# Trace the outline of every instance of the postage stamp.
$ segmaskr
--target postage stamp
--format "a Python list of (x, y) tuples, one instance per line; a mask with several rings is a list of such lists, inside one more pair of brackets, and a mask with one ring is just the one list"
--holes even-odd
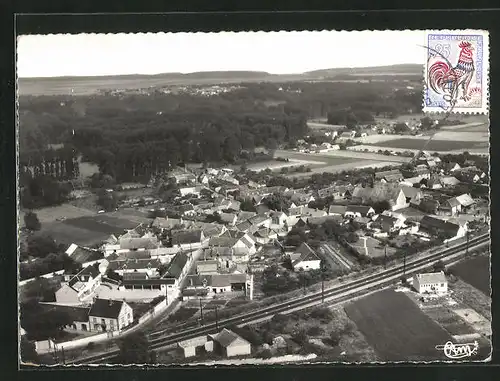
[(486, 113), (488, 109), (488, 79), (489, 65), (488, 32), (479, 30), (464, 30), (460, 31), (426, 31), (426, 51), (424, 101), (424, 112), (482, 113)]

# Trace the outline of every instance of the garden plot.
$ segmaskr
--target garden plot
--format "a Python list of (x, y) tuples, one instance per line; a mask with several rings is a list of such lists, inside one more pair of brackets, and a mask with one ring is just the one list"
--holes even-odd
[(437, 352), (434, 346), (443, 344), (452, 339), (450, 334), (419, 309), (405, 293), (395, 291), (390, 289), (386, 289), (357, 300), (345, 307), (346, 313), (354, 322), (380, 357), (386, 361), (422, 361), (445, 360), (444, 353)]
[(462, 309), (457, 309), (453, 310), (454, 313), (473, 327), (475, 331), (482, 334), (482, 335), (489, 336), (492, 334), (491, 326), (491, 322), (481, 315), (472, 309), (468, 308), (464, 308)]

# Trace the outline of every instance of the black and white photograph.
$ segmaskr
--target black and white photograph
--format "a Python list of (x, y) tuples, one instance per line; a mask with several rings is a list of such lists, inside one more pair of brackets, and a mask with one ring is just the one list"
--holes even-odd
[(490, 186), (489, 145), (489, 33), (465, 28), (453, 30), (278, 31), (274, 32), (54, 34), (16, 36), (17, 129), (19, 360), (30, 367), (93, 365), (282, 365), (353, 363), (357, 364), (491, 362)]

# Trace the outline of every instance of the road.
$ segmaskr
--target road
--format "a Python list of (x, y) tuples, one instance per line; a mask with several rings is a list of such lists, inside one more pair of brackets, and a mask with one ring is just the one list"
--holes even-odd
[[(403, 273), (403, 264), (396, 264), (385, 270), (371, 274), (344, 284), (319, 292), (313, 293), (254, 311), (248, 311), (243, 314), (219, 321), (218, 324), (210, 323), (204, 326), (188, 329), (184, 331), (150, 340), (150, 346), (151, 350), (157, 350), (184, 340), (216, 332), (222, 328), (234, 325), (240, 326), (268, 319), (278, 313), (288, 313), (313, 306), (328, 301), (342, 301), (357, 297), (373, 290), (393, 283), (399, 280)], [(444, 261), (455, 260), (466, 253), (466, 243), (461, 243), (448, 248), (444, 248), (438, 252), (430, 254), (424, 257), (406, 261), (405, 274), (408, 277), (428, 267), (439, 260)], [(105, 355), (101, 354), (87, 357), (71, 363), (75, 364), (86, 364), (105, 363), (114, 359), (119, 352), (115, 350)], [(469, 246), (470, 250), (486, 247), (490, 242), (489, 232), (470, 239)]]

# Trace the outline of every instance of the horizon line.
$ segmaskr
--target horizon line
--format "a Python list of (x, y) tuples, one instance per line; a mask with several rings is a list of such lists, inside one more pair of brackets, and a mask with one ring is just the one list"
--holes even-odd
[(418, 65), (422, 66), (425, 64), (417, 63), (402, 63), (400, 64), (394, 64), (375, 66), (337, 67), (320, 68), (297, 73), (275, 73), (259, 70), (242, 69), (222, 70), (212, 70), (188, 72), (169, 72), (147, 73), (114, 74), (84, 75), (72, 75), (50, 76), (26, 77), (17, 76), (18, 79), (53, 79), (76, 78), (91, 78), (114, 77), (139, 76), (156, 76), (172, 74), (181, 75), (186, 75), (202, 73), (232, 73), (237, 72), (260, 73), (272, 76), (302, 75), (317, 71), (328, 70), (337, 70), (383, 68), (410, 65)]

